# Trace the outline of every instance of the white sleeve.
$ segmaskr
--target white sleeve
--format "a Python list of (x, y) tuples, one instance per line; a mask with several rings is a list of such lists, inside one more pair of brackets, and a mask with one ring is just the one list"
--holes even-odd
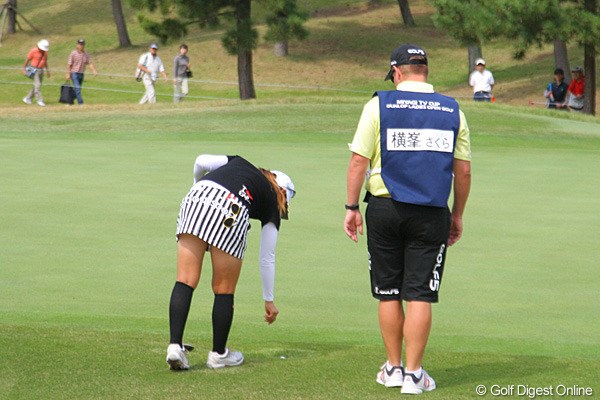
[(271, 222), (263, 226), (261, 231), (260, 254), (259, 262), (261, 278), (263, 290), (263, 299), (266, 301), (274, 301), (275, 262), (275, 252), (278, 235), (278, 231), (275, 225)]
[(194, 183), (198, 182), (201, 178), (209, 172), (219, 168), (228, 163), (228, 157), (224, 155), (216, 155), (202, 154), (196, 158), (193, 171), (194, 177)]

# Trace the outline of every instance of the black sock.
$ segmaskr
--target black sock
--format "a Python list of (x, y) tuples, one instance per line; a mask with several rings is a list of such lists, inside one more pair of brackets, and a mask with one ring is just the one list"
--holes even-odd
[(230, 329), (232, 324), (234, 309), (234, 294), (215, 294), (212, 314), (213, 332), (213, 347), (212, 351), (221, 354), (225, 353), (225, 349)]
[(190, 307), (194, 289), (186, 284), (177, 281), (172, 291), (169, 309), (170, 333), (170, 343), (175, 343), (181, 346), (183, 345), (183, 334), (185, 327)]

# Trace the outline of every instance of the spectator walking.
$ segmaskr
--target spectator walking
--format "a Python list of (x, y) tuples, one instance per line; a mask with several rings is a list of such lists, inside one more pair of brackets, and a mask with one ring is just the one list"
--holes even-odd
[(492, 99), (492, 90), (495, 83), (492, 73), (486, 69), (486, 63), (484, 59), (478, 58), (475, 63), (475, 70), (470, 74), (469, 85), (473, 87), (474, 94), (473, 99), (475, 101), (483, 101), (490, 102)]
[(547, 104), (547, 108), (558, 109), (567, 110), (566, 100), (565, 102), (568, 89), (568, 85), (564, 81), (564, 71), (560, 68), (556, 68), (554, 71), (554, 82), (549, 83), (545, 91), (544, 95), (548, 100)]
[(569, 96), (568, 105), (570, 109), (575, 111), (579, 111), (583, 110), (584, 106), (584, 94), (585, 80), (582, 67), (577, 66), (572, 69), (573, 79), (569, 85), (568, 90)]
[(185, 44), (180, 44), (179, 53), (174, 59), (173, 84), (174, 82), (174, 103), (178, 103), (182, 101), (185, 96), (187, 95), (189, 90), (188, 81), (190, 70), (189, 56), (187, 56), (188, 50), (188, 46)]
[(78, 104), (81, 105), (84, 103), (81, 92), (84, 79), (85, 69), (88, 64), (95, 77), (97, 75), (97, 71), (93, 63), (89, 54), (85, 50), (85, 40), (81, 38), (76, 41), (76, 48), (72, 51), (68, 57), (66, 79), (72, 81)]
[[(428, 59), (424, 49), (414, 45), (403, 45), (394, 50), (391, 57), (391, 67), (386, 79), (391, 79), (396, 86), (395, 90), (378, 92), (364, 107), (350, 150), (352, 152), (347, 175), (347, 198), (344, 230), (353, 241), (357, 242), (357, 233), (362, 234), (363, 224), (359, 206), (359, 194), (366, 175), (366, 208), (367, 242), (372, 296), (378, 300), (379, 323), (387, 357), (375, 381), (387, 387), (402, 387), (401, 393), (418, 394), (436, 389), (436, 383), (421, 366), (430, 331), (432, 318), (432, 303), (437, 303), (447, 249), (461, 238), (463, 226), (462, 218), (470, 188), (470, 147), (469, 132), (464, 115), (454, 99), (434, 92), (433, 86), (427, 83), (428, 71)], [(454, 200), (451, 214), (447, 204), (452, 185), (454, 185)], [(403, 348), (407, 364), (402, 363)], [(406, 302), (406, 314), (402, 302)]]
[(158, 46), (155, 42), (150, 45), (149, 51), (141, 55), (138, 61), (138, 69), (141, 71), (142, 75), (141, 79), (145, 87), (145, 93), (139, 103), (141, 104), (150, 103), (156, 103), (156, 98), (155, 85), (157, 77), (159, 73), (163, 76), (164, 81), (167, 82), (168, 78), (164, 68), (163, 62), (157, 54)]
[(32, 100), (35, 96), (38, 105), (44, 107), (45, 105), (41, 91), (44, 73), (50, 78), (51, 74), (48, 64), (48, 57), (49, 43), (47, 39), (42, 39), (37, 44), (37, 46), (30, 50), (25, 61), (23, 68), (24, 74), (32, 78), (33, 80), (33, 86), (28, 95), (23, 98), (23, 102), (27, 104), (32, 104)]

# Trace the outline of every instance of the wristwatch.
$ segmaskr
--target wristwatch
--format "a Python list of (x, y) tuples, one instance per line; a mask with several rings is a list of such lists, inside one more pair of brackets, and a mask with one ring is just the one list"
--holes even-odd
[(359, 208), (359, 204), (350, 204), (352, 205), (345, 204), (345, 206), (344, 206), (346, 210), (358, 210)]

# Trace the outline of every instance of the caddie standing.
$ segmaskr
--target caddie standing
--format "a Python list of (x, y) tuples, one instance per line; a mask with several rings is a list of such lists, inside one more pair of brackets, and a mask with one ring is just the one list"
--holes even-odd
[[(362, 216), (359, 207), (359, 194), (366, 175), (366, 221), (372, 295), (379, 300), (379, 321), (387, 358), (376, 378), (377, 382), (388, 387), (402, 387), (401, 393), (416, 394), (436, 389), (435, 382), (421, 366), (431, 326), (431, 304), (437, 302), (446, 256), (446, 249), (460, 239), (463, 227), (462, 217), (469, 193), (471, 180), (470, 161), (471, 156), (469, 132), (465, 117), (454, 99), (434, 92), (433, 86), (427, 83), (428, 61), (425, 51), (417, 45), (402, 45), (394, 50), (391, 56), (391, 68), (387, 76), (396, 86), (396, 90), (379, 92), (365, 105), (350, 149), (352, 153), (347, 174), (347, 199), (344, 231), (356, 243), (358, 234), (363, 232)], [(454, 197), (451, 214), (447, 204), (453, 184)], [(405, 364), (401, 361), (404, 352)]]

